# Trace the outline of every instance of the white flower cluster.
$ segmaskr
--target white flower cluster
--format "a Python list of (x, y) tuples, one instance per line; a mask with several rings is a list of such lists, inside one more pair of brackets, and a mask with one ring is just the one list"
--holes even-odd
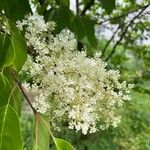
[(77, 131), (81, 130), (83, 134), (92, 133), (96, 132), (100, 129), (105, 129), (112, 125), (112, 126), (116, 127), (120, 121), (121, 118), (118, 112), (118, 108), (122, 106), (123, 102), (130, 99), (129, 95), (132, 85), (128, 85), (125, 81), (119, 82), (120, 75), (118, 71), (112, 70), (106, 70), (106, 64), (99, 58), (99, 54), (97, 54), (92, 58), (88, 58), (85, 51), (80, 52), (76, 50), (77, 43), (73, 34), (69, 30), (65, 29), (55, 36), (52, 35), (52, 30), (53, 32), (55, 26), (54, 22), (45, 22), (42, 16), (37, 15), (39, 14), (35, 14), (27, 17), (22, 22), (18, 22), (18, 27), (22, 30), (24, 27), (25, 31), (25, 37), (27, 41), (28, 47), (32, 47), (32, 50), (36, 52), (33, 56), (29, 56), (27, 61), (22, 70), (29, 74), (32, 78), (32, 83), (25, 83), (26, 87), (35, 97), (35, 101), (33, 104), (37, 111), (44, 114), (48, 115), (53, 126), (57, 129), (63, 124), (67, 124), (70, 129), (76, 129)]

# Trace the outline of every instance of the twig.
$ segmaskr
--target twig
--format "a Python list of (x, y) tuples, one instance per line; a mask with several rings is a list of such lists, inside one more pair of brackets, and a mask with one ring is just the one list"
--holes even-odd
[(124, 17), (132, 13), (137, 12), (137, 11), (142, 9), (142, 10), (148, 7), (150, 4), (148, 4), (144, 6), (134, 10), (126, 13), (119, 16), (107, 19), (99, 23), (96, 23), (100, 25), (111, 20), (114, 20), (119, 18)]
[(45, 3), (45, 0), (38, 0), (41, 6)]
[(90, 0), (85, 6), (82, 12), (81, 11), (81, 16), (84, 16), (87, 10), (89, 10), (94, 3), (95, 0)]
[[(83, 47), (83, 44), (79, 41), (77, 41), (77, 47), (79, 51), (82, 51)], [(76, 0), (76, 13), (78, 16), (80, 11), (79, 6), (79, 0)]]
[(102, 51), (102, 55), (103, 57), (107, 48), (114, 38), (120, 28), (120, 26), (118, 26), (118, 27), (114, 33), (113, 34), (109, 41), (108, 41)]
[(145, 5), (147, 6), (143, 7), (143, 9), (134, 17), (126, 27), (122, 34), (120, 38), (113, 47), (112, 50), (112, 51), (109, 55), (105, 60), (108, 61), (112, 56), (115, 52), (116, 48), (122, 40), (126, 33), (128, 29), (132, 24), (136, 18), (137, 18), (142, 14), (145, 9), (149, 7), (149, 5)]
[(79, 14), (79, 0), (76, 0), (76, 13)]
[(19, 88), (26, 99), (31, 108), (35, 114), (37, 113), (36, 109), (33, 107), (31, 101), (32, 101), (29, 94), (24, 87), (23, 87), (21, 82), (18, 78), (16, 74), (16, 71), (13, 69), (11, 69), (11, 72), (14, 79)]

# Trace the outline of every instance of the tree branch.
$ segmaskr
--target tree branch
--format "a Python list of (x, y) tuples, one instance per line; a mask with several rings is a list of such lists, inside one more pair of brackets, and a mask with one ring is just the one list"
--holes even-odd
[(147, 5), (144, 7), (143, 8), (130, 22), (126, 27), (122, 34), (120, 38), (113, 47), (112, 50), (112, 51), (109, 55), (105, 60), (108, 61), (112, 56), (114, 54), (117, 47), (122, 40), (126, 33), (129, 27), (133, 24), (134, 20), (140, 16), (144, 11), (145, 9), (149, 7), (150, 3), (149, 5)]
[(79, 0), (76, 0), (76, 13), (79, 14)]
[(118, 27), (114, 33), (113, 34), (109, 41), (108, 41), (102, 51), (102, 55), (103, 57), (107, 48), (114, 38), (120, 28), (120, 26), (118, 26)]
[(14, 79), (14, 80), (21, 91), (28, 103), (35, 114), (37, 113), (36, 109), (33, 107), (31, 101), (32, 101), (31, 97), (24, 87), (23, 87), (21, 82), (18, 78), (16, 74), (16, 71), (13, 69), (11, 69), (12, 76)]
[(124, 17), (130, 14), (138, 11), (142, 9), (143, 10), (144, 9), (145, 11), (145, 7), (146, 9), (149, 5), (150, 7), (150, 4), (147, 4), (147, 5), (140, 7), (139, 8), (132, 11), (126, 13), (119, 16), (107, 19), (99, 23), (96, 23), (100, 25), (111, 20), (114, 20), (119, 18)]
[(45, 1), (46, 0), (38, 0), (41, 6), (44, 5)]
[[(79, 41), (77, 41), (77, 47), (79, 51), (82, 51), (83, 47), (83, 44)], [(79, 6), (79, 0), (76, 0), (76, 13), (78, 16), (80, 11)]]
[(89, 10), (94, 3), (95, 0), (90, 0), (85, 6), (82, 12), (81, 11), (81, 16), (84, 16), (87, 10)]

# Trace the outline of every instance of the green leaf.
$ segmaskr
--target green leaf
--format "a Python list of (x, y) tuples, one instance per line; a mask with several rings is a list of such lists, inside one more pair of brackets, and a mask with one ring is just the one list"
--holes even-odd
[(76, 16), (73, 21), (73, 23), (71, 27), (70, 26), (70, 30), (74, 32), (77, 38), (80, 42), (84, 44), (89, 48), (95, 48), (97, 44), (97, 39), (96, 41), (94, 26), (94, 22), (86, 18), (83, 18), (79, 16)]
[(58, 33), (63, 29), (67, 27), (69, 28), (73, 22), (75, 16), (70, 10), (65, 8), (66, 7), (60, 7), (58, 8), (53, 8), (49, 10), (47, 16), (47, 20), (51, 20), (55, 21), (57, 25), (55, 29), (55, 33)]
[(61, 5), (65, 7), (68, 7), (68, 9), (70, 5), (70, 1), (68, 0), (56, 0), (57, 4)]
[(13, 67), (18, 71), (20, 71), (25, 62), (27, 58), (26, 45), (25, 41), (20, 37), (14, 34), (12, 36), (12, 40), (11, 38), (12, 42), (13, 48), (15, 52), (15, 56), (13, 64)]
[(8, 104), (8, 99), (9, 101), (9, 105), (11, 105), (15, 110), (20, 117), (21, 111), (21, 98), (19, 89), (15, 86), (17, 85), (14, 85), (14, 83), (10, 75), (10, 72), (9, 73), (8, 71), (4, 73), (8, 76), (7, 77), (2, 73), (0, 73), (0, 107), (2, 107)]
[(133, 4), (135, 4), (136, 1), (134, 0), (128, 0)]
[(100, 0), (101, 4), (102, 2), (102, 7), (105, 9), (108, 14), (112, 13), (112, 12), (115, 7), (115, 0)]
[(14, 21), (22, 19), (23, 17), (31, 11), (30, 8), (30, 6), (28, 0), (1, 0), (0, 3), (0, 9), (5, 11), (6, 16), (10, 19)]
[(15, 31), (11, 32), (11, 34), (10, 36), (6, 34), (1, 34), (0, 37), (0, 61), (1, 59), (0, 64), (0, 70), (1, 70), (8, 66), (13, 65), (13, 66), (17, 71), (21, 71), (20, 70), (25, 62), (27, 57), (26, 46), (26, 44), (23, 38), (19, 33), (17, 33), (19, 32), (14, 30)]
[(15, 56), (15, 52), (11, 41), (9, 36), (5, 34), (1, 34), (3, 35), (0, 35), (0, 69), (3, 69), (3, 67), (9, 66), (13, 63)]
[(41, 115), (37, 113), (35, 115), (35, 123), (34, 127), (35, 125), (34, 132), (33, 146), (33, 150), (49, 150), (49, 141), (50, 137), (49, 132), (49, 122)]
[(87, 18), (83, 18), (83, 17), (76, 16), (69, 10), (64, 7), (61, 7), (57, 8), (52, 8), (49, 12), (46, 19), (55, 21), (57, 25), (56, 28), (55, 32), (56, 34), (60, 32), (62, 29), (67, 28), (74, 32), (77, 39), (79, 41), (84, 44), (89, 48), (96, 48), (97, 44), (97, 41), (95, 36), (94, 23), (93, 21)]
[(20, 127), (19, 119), (16, 112), (15, 111), (11, 106), (7, 105), (1, 108), (0, 109), (0, 121), (1, 119), (0, 124), (0, 150), (23, 150), (23, 143), (21, 134)]
[(6, 77), (1, 73), (0, 74), (0, 107), (1, 107), (7, 104), (10, 92), (12, 92), (10, 90), (9, 83)]
[(54, 142), (56, 146), (57, 150), (75, 150), (71, 144), (66, 141), (62, 139), (56, 138), (54, 138)]
[(16, 25), (10, 21), (8, 21), (8, 23), (10, 30), (11, 41), (15, 54), (14, 60), (13, 63), (13, 67), (18, 71), (20, 71), (25, 62), (27, 58), (27, 51), (26, 53), (27, 46), (24, 38), (21, 31), (20, 33), (18, 30), (18, 28), (16, 28)]

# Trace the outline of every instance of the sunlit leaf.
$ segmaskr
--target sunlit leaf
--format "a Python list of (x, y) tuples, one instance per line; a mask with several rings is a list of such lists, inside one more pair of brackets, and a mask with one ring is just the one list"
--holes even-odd
[(39, 114), (35, 114), (35, 118), (34, 131), (33, 147), (33, 150), (49, 150), (49, 140), (50, 136), (49, 131), (49, 126), (48, 122), (43, 116)]
[(9, 95), (11, 91), (9, 85), (9, 83), (6, 77), (1, 73), (0, 74), (0, 107), (5, 106), (7, 103)]
[(7, 75), (5, 71), (5, 75), (6, 74), (5, 76), (3, 73), (0, 73), (0, 107), (2, 107), (6, 105), (7, 105), (8, 101), (8, 99), (10, 99), (9, 101), (9, 105), (11, 105), (15, 111), (16, 111), (19, 116), (20, 116), (21, 110), (21, 99), (20, 92), (16, 85), (14, 85), (14, 83), (11, 77), (9, 72), (7, 70)]
[(66, 141), (62, 139), (56, 138), (54, 138), (54, 140), (57, 150), (75, 150), (71, 144)]
[(16, 112), (15, 111), (11, 106), (7, 105), (1, 108), (0, 109), (0, 150), (23, 150), (23, 143), (21, 134), (20, 127), (19, 119)]

